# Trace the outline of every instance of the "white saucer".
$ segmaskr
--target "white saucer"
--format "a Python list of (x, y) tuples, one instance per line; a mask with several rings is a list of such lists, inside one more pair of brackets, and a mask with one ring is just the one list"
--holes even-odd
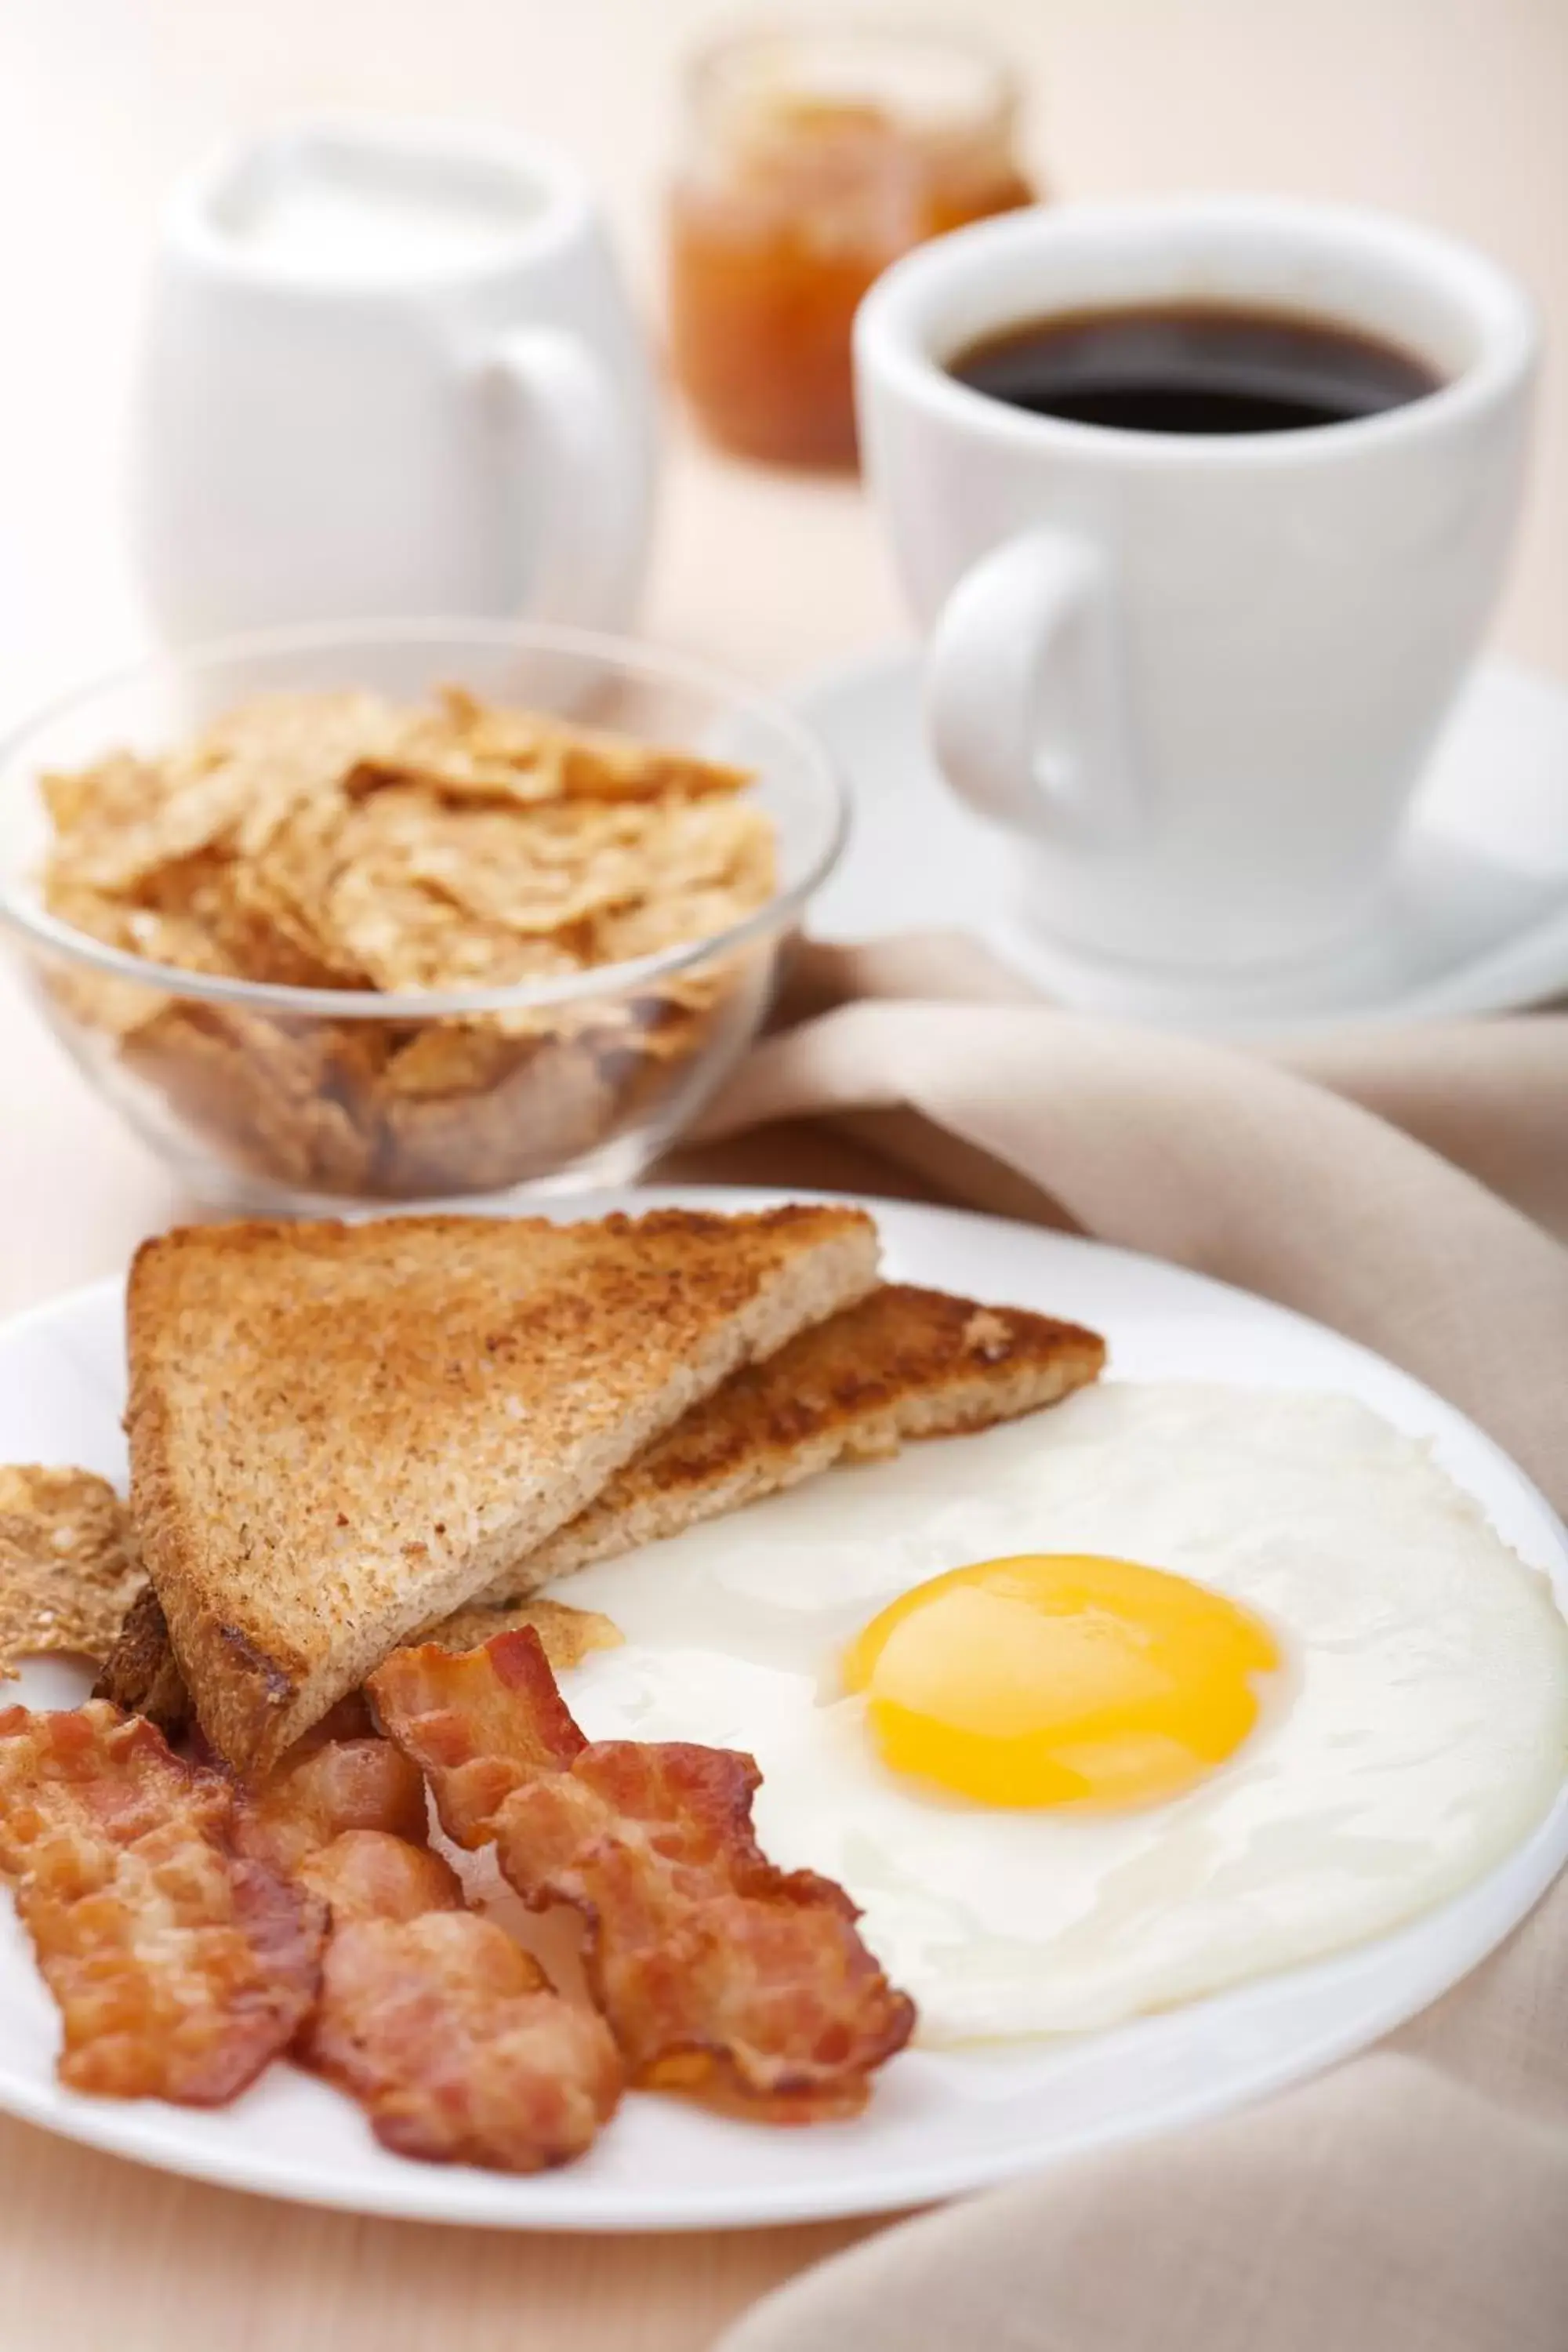
[(1075, 1009), (1219, 1034), (1302, 1030), (1346, 1023), (1473, 1015), (1540, 1003), (1568, 992), (1568, 687), (1500, 664), (1482, 668), (1465, 693), (1435, 758), (1382, 920), (1374, 933), (1331, 961), (1267, 975), (1212, 979), (1092, 961), (1030, 927), (1017, 903), (1017, 855), (1007, 838), (968, 814), (945, 786), (923, 742), (917, 650), (901, 646), (816, 675), (794, 690), (792, 705), (826, 740), (851, 788), (855, 823), (845, 859), (811, 909), (814, 935), (842, 941), (929, 927), (969, 929), (1047, 996)]

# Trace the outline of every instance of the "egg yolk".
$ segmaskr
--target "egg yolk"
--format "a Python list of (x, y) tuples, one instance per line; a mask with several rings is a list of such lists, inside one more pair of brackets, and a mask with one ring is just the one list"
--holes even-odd
[(874, 1618), (849, 1646), (842, 1664), (846, 1689), (867, 1696), (870, 1733), (890, 1769), (994, 1807), (1034, 1808), (1068, 1804), (1131, 1805), (1170, 1798), (1187, 1789), (1231, 1755), (1256, 1724), (1259, 1704), (1252, 1678), (1279, 1669), (1279, 1654), (1266, 1626), (1237, 1604), (1180, 1576), (1123, 1560), (1088, 1556), (1026, 1555), (963, 1566), (910, 1590)]

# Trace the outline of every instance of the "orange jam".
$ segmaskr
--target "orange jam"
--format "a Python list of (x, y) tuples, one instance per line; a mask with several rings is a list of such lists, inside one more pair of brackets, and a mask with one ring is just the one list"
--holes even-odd
[(706, 429), (721, 446), (750, 457), (810, 466), (849, 466), (856, 457), (850, 349), (853, 312), (875, 277), (910, 247), (963, 224), (1031, 202), (1035, 194), (1012, 153), (1016, 96), (1005, 72), (965, 45), (866, 30), (857, 34), (742, 38), (707, 55), (693, 74), (690, 152), (671, 193), (669, 220), (669, 324), (675, 373)]

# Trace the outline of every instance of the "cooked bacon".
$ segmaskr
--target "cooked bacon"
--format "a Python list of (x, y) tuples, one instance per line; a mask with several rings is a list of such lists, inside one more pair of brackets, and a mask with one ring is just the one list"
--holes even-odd
[(368, 1684), (379, 1720), (427, 1773), (447, 1834), (468, 1848), (494, 1842), (501, 1872), (531, 1909), (565, 1903), (587, 1926), (586, 1975), (636, 2082), (730, 2094), (751, 2114), (800, 2121), (857, 2113), (868, 2096), (871, 2074), (909, 2039), (913, 2005), (891, 1987), (854, 1929), (858, 1910), (841, 1887), (809, 1872), (783, 1873), (764, 1857), (752, 1831), (752, 1801), (761, 1777), (750, 1756), (680, 1743), (588, 1742), (570, 1716), (534, 1633), (522, 1629), (458, 1658), (432, 1644), (395, 1654)]
[(245, 1801), (240, 1835), (243, 1848), (290, 1874), (307, 1857), (347, 1831), (378, 1831), (418, 1847), (426, 1843), (427, 1821), (425, 1785), (418, 1769), (391, 1741), (376, 1736), (333, 1738), (317, 1733), (299, 1741)]
[(0, 1713), (0, 1867), (16, 1879), (18, 1908), (64, 2021), (59, 2078), (75, 2090), (116, 2097), (158, 2096), (184, 2105), (215, 2105), (234, 2097), (291, 2040), (315, 1998), (326, 1916), (323, 1904), (262, 1858), (238, 1851), (236, 1791), (221, 1776), (175, 1758), (153, 1726), (100, 1701), (70, 1711), (38, 1715), (18, 1706)]
[(425, 1784), (418, 1767), (388, 1739), (316, 1736), (292, 1749), (248, 1801), (245, 1843), (326, 1903), (331, 1914), (319, 2004), (300, 2044), (300, 2058), (356, 2098), (382, 2143), (405, 2156), (528, 2173), (582, 2154), (616, 2105), (623, 2077), (619, 2056), (603, 2020), (562, 2000), (532, 1960), (499, 1925), (465, 1910), (462, 1885), (447, 1862), (427, 1849)]
[(443, 1829), (455, 1843), (472, 1850), (494, 1841), (500, 1812), (509, 1796), (540, 1778), (568, 1768), (589, 1744), (566, 1707), (536, 1637), (526, 1629), (495, 1637), (489, 1644), (458, 1654), (432, 1643), (395, 1652), (365, 1685), (379, 1722), (429, 1780)]
[(439, 1855), (387, 1832), (351, 1828), (296, 1864), (298, 1878), (329, 1905), (334, 1932), (352, 1921), (375, 1919), (406, 1923), (431, 1910), (462, 1908), (463, 1888), (451, 1866)]
[(521, 2173), (568, 2161), (585, 2150), (617, 2105), (623, 2073), (614, 2041), (599, 2016), (574, 2008), (551, 1988), (536, 1962), (496, 1923), (462, 1908), (461, 1885), (440, 1857), (375, 1832), (349, 1832), (301, 1867), (333, 1906), (321, 1993), (304, 2052), (309, 2062), (363, 2105), (378, 2139), (397, 2153), (433, 2161), (458, 2161)]

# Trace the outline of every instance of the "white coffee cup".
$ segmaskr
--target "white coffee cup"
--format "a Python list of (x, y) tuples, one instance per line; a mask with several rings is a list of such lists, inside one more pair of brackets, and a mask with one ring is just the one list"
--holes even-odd
[(135, 438), (134, 527), (142, 580), (156, 624), (177, 641), (276, 624), (446, 614), (623, 625), (633, 610), (647, 554), (656, 449), (652, 371), (592, 198), (574, 165), (537, 142), (473, 127), (343, 119), (294, 124), (226, 152), (178, 190), (167, 210), (147, 326)]
[[(1427, 231), (1366, 212), (1271, 199), (1203, 198), (1031, 209), (980, 224), (918, 249), (878, 281), (856, 321), (857, 381), (864, 463), (916, 614), (930, 628), (927, 715), (938, 761), (964, 801), (1018, 836), (1027, 913), (1061, 940), (1089, 953), (1189, 969), (1247, 968), (1323, 954), (1373, 919), (1425, 761), (1492, 610), (1518, 501), (1537, 337), (1528, 299), (1481, 256)], [(1213, 436), (1111, 430), (1030, 413), (959, 383), (946, 365), (980, 339), (1056, 314), (1194, 301), (1301, 314), (1400, 345), (1436, 371), (1440, 390), (1380, 414), (1298, 431)]]

